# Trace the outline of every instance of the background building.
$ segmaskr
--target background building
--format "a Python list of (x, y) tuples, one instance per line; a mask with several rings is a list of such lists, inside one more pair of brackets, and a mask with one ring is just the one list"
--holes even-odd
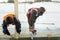
[(52, 1), (50, 0), (33, 0), (36, 2), (47, 1)]
[[(60, 2), (60, 0), (18, 0), (18, 2), (43, 2), (41, 1), (46, 2), (52, 2), (50, 1), (56, 2)], [(14, 0), (0, 0), (0, 2), (3, 2), (14, 3)]]
[(8, 3), (14, 3), (14, 0), (8, 0)]

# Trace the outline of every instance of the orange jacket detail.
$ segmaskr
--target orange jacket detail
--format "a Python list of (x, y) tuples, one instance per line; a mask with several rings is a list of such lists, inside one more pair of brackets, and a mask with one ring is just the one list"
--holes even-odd
[(6, 21), (7, 17), (11, 17), (13, 22), (12, 24), (14, 24), (14, 16), (16, 15), (12, 14), (8, 14), (4, 16), (4, 20)]

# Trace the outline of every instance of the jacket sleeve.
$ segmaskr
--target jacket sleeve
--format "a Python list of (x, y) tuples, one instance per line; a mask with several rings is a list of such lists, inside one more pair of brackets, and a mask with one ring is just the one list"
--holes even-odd
[(37, 18), (36, 15), (37, 12), (34, 10), (32, 10), (32, 12), (29, 22), (30, 26), (34, 25), (36, 18)]

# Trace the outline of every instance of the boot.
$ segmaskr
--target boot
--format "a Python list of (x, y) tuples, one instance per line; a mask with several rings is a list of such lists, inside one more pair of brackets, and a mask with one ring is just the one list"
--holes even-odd
[(33, 32), (32, 30), (33, 35), (36, 35), (37, 34), (35, 29)]

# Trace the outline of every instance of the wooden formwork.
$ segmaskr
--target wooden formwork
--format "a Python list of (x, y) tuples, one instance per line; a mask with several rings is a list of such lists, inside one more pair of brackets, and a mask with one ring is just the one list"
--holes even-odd
[[(60, 34), (36, 34), (38, 35), (34, 35), (34, 37), (60, 37)], [(20, 34), (20, 36), (19, 34), (20, 38), (26, 38), (30, 37), (30, 34)], [(13, 38), (11, 36), (5, 35), (0, 35), (0, 38)]]
[[(38, 34), (33, 36), (34, 38), (34, 40), (60, 40), (60, 34)], [(14, 38), (10, 36), (4, 35), (0, 35), (0, 40), (2, 39), (5, 40), (31, 40), (31, 38), (30, 34), (21, 34), (20, 33), (19, 38)], [(15, 34), (14, 37), (16, 37)]]

